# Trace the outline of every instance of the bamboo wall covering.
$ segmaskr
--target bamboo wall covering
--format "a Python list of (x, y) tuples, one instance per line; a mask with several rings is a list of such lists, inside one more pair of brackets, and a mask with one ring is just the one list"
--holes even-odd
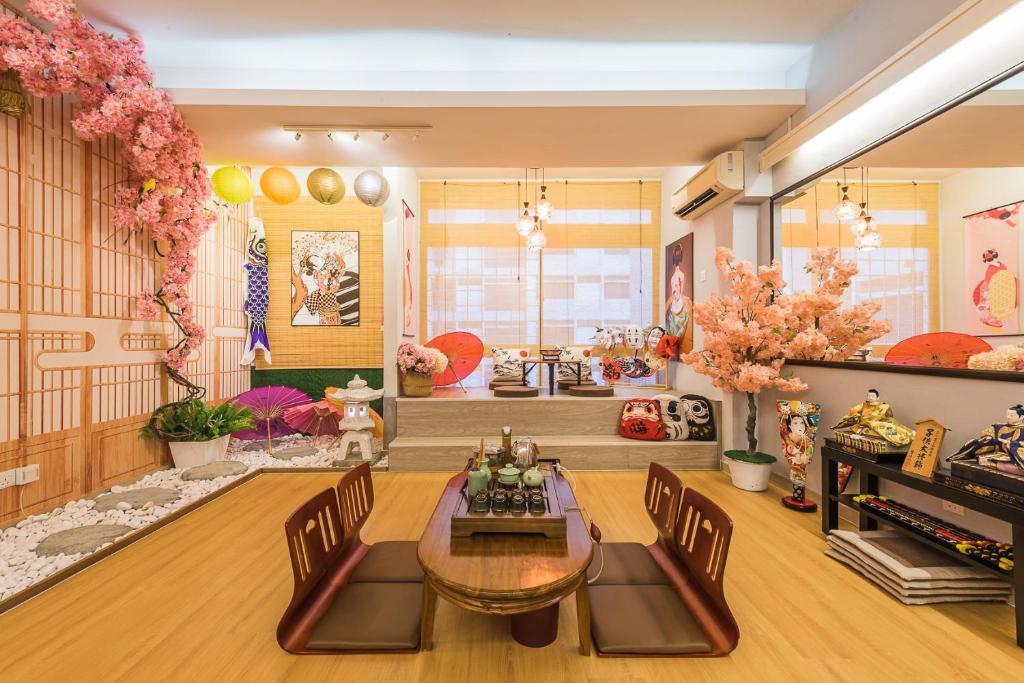
[[(270, 301), (267, 323), (273, 362), (269, 367), (259, 353), (257, 357), (257, 368), (378, 368), (383, 366), (383, 213), (381, 209), (364, 206), (355, 196), (346, 197), (339, 203), (328, 206), (304, 196), (290, 204), (280, 205), (261, 197), (254, 198), (255, 214), (264, 221), (269, 263), (269, 281)], [(360, 322), (359, 327), (329, 326), (293, 326), (291, 314), (291, 234), (293, 230), (310, 231), (355, 231), (359, 232)]]
[[(31, 99), (31, 111), (19, 120), (0, 113), (0, 470), (39, 463), (41, 480), (26, 486), (0, 490), (0, 523), (38, 511), (141, 474), (166, 462), (165, 445), (136, 434), (154, 408), (175, 396), (158, 360), (173, 327), (166, 323), (144, 323), (135, 319), (135, 294), (153, 283), (161, 262), (145, 235), (117, 232), (112, 221), (114, 194), (126, 175), (113, 139), (82, 143), (71, 130), (72, 104), (65, 98)], [(249, 370), (238, 365), (245, 333), (241, 311), (243, 274), (241, 257), (251, 208), (246, 205), (218, 210), (218, 220), (204, 239), (199, 258), (199, 273), (191, 287), (209, 338), (187, 369), (207, 391), (208, 400), (223, 400), (249, 388)]]

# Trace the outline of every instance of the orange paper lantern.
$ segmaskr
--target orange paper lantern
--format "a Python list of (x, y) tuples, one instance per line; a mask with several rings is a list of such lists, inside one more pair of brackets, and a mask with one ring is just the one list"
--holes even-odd
[(266, 197), (279, 204), (288, 204), (293, 202), (300, 196), (300, 185), (292, 172), (283, 167), (272, 167), (265, 170), (260, 176), (260, 188)]

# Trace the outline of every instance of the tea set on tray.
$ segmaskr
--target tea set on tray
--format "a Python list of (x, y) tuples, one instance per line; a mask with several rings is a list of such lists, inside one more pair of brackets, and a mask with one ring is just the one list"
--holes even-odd
[[(544, 513), (548, 511), (543, 472), (538, 467), (539, 448), (528, 436), (512, 441), (511, 428), (506, 426), (502, 430), (502, 447), (485, 446), (483, 438), (476, 452), (477, 459), (473, 468), (469, 472), (465, 493), (470, 502), (469, 511), (476, 513)], [(492, 473), (491, 467), (498, 468)]]

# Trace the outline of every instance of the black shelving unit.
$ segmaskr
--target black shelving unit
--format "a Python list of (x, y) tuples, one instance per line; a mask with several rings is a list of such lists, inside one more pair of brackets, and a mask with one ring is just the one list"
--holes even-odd
[(1016, 638), (1018, 646), (1024, 647), (1024, 570), (1007, 573), (958, 552), (912, 527), (902, 525), (855, 503), (852, 494), (839, 495), (837, 479), (839, 462), (852, 465), (860, 472), (861, 493), (879, 494), (879, 481), (884, 479), (1009, 523), (1012, 527), (1012, 542), (1016, 552), (1024, 547), (1024, 509), (935, 482), (931, 479), (904, 473), (900, 464), (879, 463), (829, 439), (821, 450), (823, 503), (822, 518), (822, 531), (826, 534), (839, 526), (839, 505), (846, 505), (858, 511), (860, 530), (876, 530), (880, 520), (895, 529), (961, 560), (985, 569), (1002, 578), (1012, 581), (1015, 593)]

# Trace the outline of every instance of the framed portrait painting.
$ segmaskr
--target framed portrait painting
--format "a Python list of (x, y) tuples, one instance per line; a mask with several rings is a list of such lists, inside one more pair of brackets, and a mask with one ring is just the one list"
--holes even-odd
[(693, 301), (693, 232), (667, 245), (665, 256), (665, 279), (664, 326), (667, 334), (680, 337), (679, 353), (689, 353), (693, 347), (693, 326), (691, 320)]
[(360, 326), (359, 233), (354, 231), (291, 231), (292, 296), (291, 317), (293, 326)]
[(1023, 200), (1014, 203), (964, 216), (964, 252), (966, 295), (966, 332), (977, 335), (1015, 335), (1021, 333), (1020, 310), (1020, 225)]

